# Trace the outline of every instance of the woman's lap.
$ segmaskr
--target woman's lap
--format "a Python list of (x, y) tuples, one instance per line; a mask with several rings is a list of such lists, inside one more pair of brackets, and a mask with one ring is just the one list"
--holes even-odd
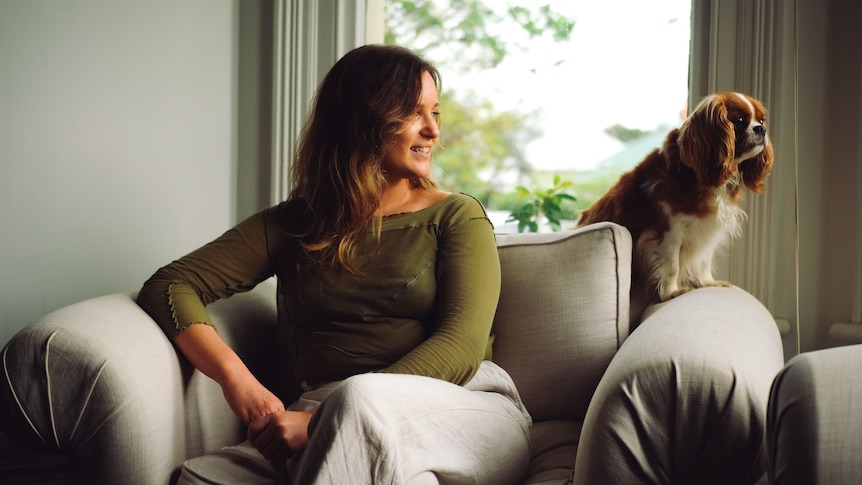
[[(494, 363), (484, 362), (476, 376), (464, 387), (426, 377), (389, 374), (363, 374), (306, 393), (291, 409), (307, 409), (326, 397), (311, 423), (309, 448), (288, 463), (289, 473), (297, 483), (502, 483), (523, 475), (529, 460), (530, 420), (508, 375)], [(189, 460), (185, 465), (180, 484), (201, 483), (223, 483), (212, 477), (217, 473), (238, 474), (248, 472), (247, 483), (270, 483), (285, 481), (282, 470), (266, 461), (252, 446), (246, 444), (226, 448), (217, 453)]]

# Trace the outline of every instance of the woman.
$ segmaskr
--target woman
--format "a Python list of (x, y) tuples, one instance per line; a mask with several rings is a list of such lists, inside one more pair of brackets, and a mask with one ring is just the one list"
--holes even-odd
[[(292, 192), (285, 202), (254, 215), (209, 244), (156, 272), (145, 284), (137, 298), (195, 367), (218, 382), (231, 409), (248, 427), (248, 443), (186, 462), (181, 483), (271, 483), (288, 475), (291, 483), (514, 483), (525, 473), (529, 452), (530, 419), (507, 373), (490, 361), (490, 330), (500, 291), (500, 271), (492, 226), (480, 204), (473, 197), (441, 191), (431, 178), (431, 156), (438, 138), (438, 74), (434, 67), (404, 48), (366, 45), (350, 52), (337, 62), (321, 83), (292, 167)], [(261, 384), (213, 329), (204, 304), (250, 288), (273, 275), (278, 275), (284, 307), (279, 323), (284, 353), (292, 356), (291, 377), (302, 386), (303, 396), (286, 408), (280, 398)]]

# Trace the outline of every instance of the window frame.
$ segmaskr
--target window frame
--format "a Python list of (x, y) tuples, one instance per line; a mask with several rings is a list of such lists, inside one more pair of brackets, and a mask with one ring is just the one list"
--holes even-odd
[[(796, 2), (753, 2), (742, 0), (692, 0), (690, 61), (689, 106), (694, 107), (699, 100), (711, 92), (730, 90), (745, 92), (761, 100), (772, 112), (783, 114), (769, 119), (769, 129), (777, 151), (785, 161), (796, 159), (795, 125), (792, 113), (796, 112), (796, 52), (794, 45), (797, 35)], [(384, 0), (318, 2), (314, 0), (275, 0), (275, 30), (273, 134), (271, 200), (275, 203), (287, 197), (289, 166), (297, 138), (316, 87), (329, 67), (344, 53), (362, 44), (382, 42)], [(796, 213), (779, 209), (796, 206), (796, 176), (792, 171), (773, 171), (763, 195), (748, 195), (745, 201), (749, 219), (742, 236), (716, 257), (716, 276), (730, 281), (748, 291), (765, 304), (772, 313), (795, 324), (797, 316), (798, 269), (796, 263), (798, 228)]]

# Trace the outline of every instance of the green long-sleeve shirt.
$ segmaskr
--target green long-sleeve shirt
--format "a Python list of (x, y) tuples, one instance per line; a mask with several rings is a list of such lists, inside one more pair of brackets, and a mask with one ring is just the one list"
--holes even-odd
[(465, 194), (452, 194), (425, 210), (384, 217), (379, 246), (370, 235), (362, 257), (361, 275), (308, 263), (295, 235), (297, 219), (291, 204), (286, 202), (253, 215), (207, 245), (158, 270), (143, 286), (137, 300), (171, 338), (194, 323), (212, 324), (204, 306), (217, 299), (248, 290), (273, 275), (278, 275), (284, 304), (279, 316), (285, 353), (294, 356), (293, 377), (297, 382), (333, 380), (372, 371), (425, 375), (460, 384), (468, 382), (483, 359), (490, 358), (491, 343), (490, 330), (500, 292), (500, 269), (492, 226), (479, 202)]

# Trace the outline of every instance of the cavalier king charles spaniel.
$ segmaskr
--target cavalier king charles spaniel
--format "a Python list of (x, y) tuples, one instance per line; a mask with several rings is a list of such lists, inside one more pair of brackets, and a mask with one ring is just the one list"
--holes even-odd
[(721, 92), (705, 97), (678, 129), (670, 131), (661, 148), (653, 151), (631, 171), (624, 174), (606, 194), (582, 213), (577, 226), (602, 221), (611, 221), (627, 227), (634, 241), (632, 290), (633, 312), (638, 306), (667, 300), (696, 288), (708, 286), (731, 286), (728, 282), (714, 280), (712, 273), (713, 254), (717, 246), (740, 234), (746, 215), (739, 203), (743, 186), (757, 193), (762, 192), (765, 180), (773, 166), (773, 151), (766, 132), (766, 109), (758, 100), (741, 93)]

